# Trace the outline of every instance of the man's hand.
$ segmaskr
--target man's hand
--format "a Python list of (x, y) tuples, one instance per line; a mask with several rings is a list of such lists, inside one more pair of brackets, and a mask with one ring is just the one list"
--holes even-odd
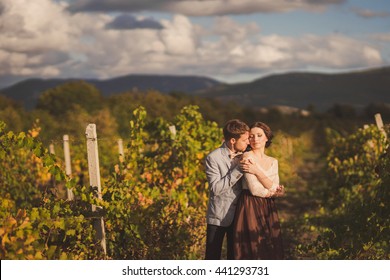
[(240, 165), (243, 172), (252, 174), (256, 175), (259, 171), (259, 170), (255, 163), (250, 159), (244, 159), (240, 161)]

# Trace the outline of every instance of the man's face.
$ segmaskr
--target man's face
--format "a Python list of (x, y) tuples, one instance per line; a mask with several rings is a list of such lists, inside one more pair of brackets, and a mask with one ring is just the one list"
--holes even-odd
[(234, 143), (233, 144), (233, 148), (235, 152), (244, 152), (249, 144), (249, 132), (245, 132), (247, 133), (241, 135), (239, 139), (233, 139)]

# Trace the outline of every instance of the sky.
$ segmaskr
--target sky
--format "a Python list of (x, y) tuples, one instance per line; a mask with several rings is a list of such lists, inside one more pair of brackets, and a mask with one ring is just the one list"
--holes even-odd
[(205, 76), (227, 83), (246, 82), (277, 73), (302, 71), (327, 73), (357, 71), (390, 65), (390, 0), (109, 0), (0, 0), (0, 89), (27, 78), (90, 78), (105, 79), (132, 74), (187, 75)]

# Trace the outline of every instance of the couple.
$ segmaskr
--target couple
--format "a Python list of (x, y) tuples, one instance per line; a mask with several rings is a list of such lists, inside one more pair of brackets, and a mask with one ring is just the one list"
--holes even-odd
[[(265, 154), (265, 148), (269, 146), (273, 137), (271, 129), (265, 124), (261, 122), (257, 122), (250, 126), (239, 120), (234, 119), (227, 122), (223, 128), (224, 142), (222, 146), (211, 152), (206, 158), (206, 174), (210, 189), (207, 216), (206, 259), (220, 259), (224, 236), (227, 235), (227, 259), (283, 259), (283, 249), (279, 219), (273, 197), (283, 195), (284, 187), (279, 185), (278, 164), (277, 160)], [(251, 151), (245, 152), (249, 144)]]

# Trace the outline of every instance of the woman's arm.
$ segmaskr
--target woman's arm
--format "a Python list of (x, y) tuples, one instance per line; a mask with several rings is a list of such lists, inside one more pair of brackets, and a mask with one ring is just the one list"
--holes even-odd
[(245, 173), (244, 175), (248, 188), (252, 195), (260, 197), (269, 197), (272, 195), (271, 191), (265, 188), (260, 182), (254, 174), (249, 173)]
[[(278, 177), (273, 176), (275, 172), (275, 167), (277, 175), (277, 160), (273, 163), (271, 172), (272, 176), (267, 176), (257, 165), (254, 160), (249, 153), (244, 155), (244, 157), (241, 163), (242, 168), (245, 173), (244, 175), (248, 188), (253, 195), (263, 197), (268, 197), (273, 195), (276, 191), (278, 183)], [(273, 182), (274, 179), (277, 179), (277, 182)]]
[(249, 156), (245, 155), (241, 165), (242, 169), (245, 173), (249, 173), (255, 175), (257, 179), (263, 186), (264, 187), (268, 189), (276, 189), (276, 188), (279, 184), (278, 166), (278, 162), (277, 160), (273, 158), (273, 161), (271, 165), (269, 175), (266, 175), (261, 168), (259, 168), (253, 159)]
[(242, 167), (245, 172), (245, 179), (247, 183), (249, 189), (253, 195), (263, 197), (267, 197), (277, 195), (280, 191), (278, 169), (278, 161), (274, 158), (267, 176), (255, 163), (254, 160), (249, 157), (246, 157), (243, 162)]

